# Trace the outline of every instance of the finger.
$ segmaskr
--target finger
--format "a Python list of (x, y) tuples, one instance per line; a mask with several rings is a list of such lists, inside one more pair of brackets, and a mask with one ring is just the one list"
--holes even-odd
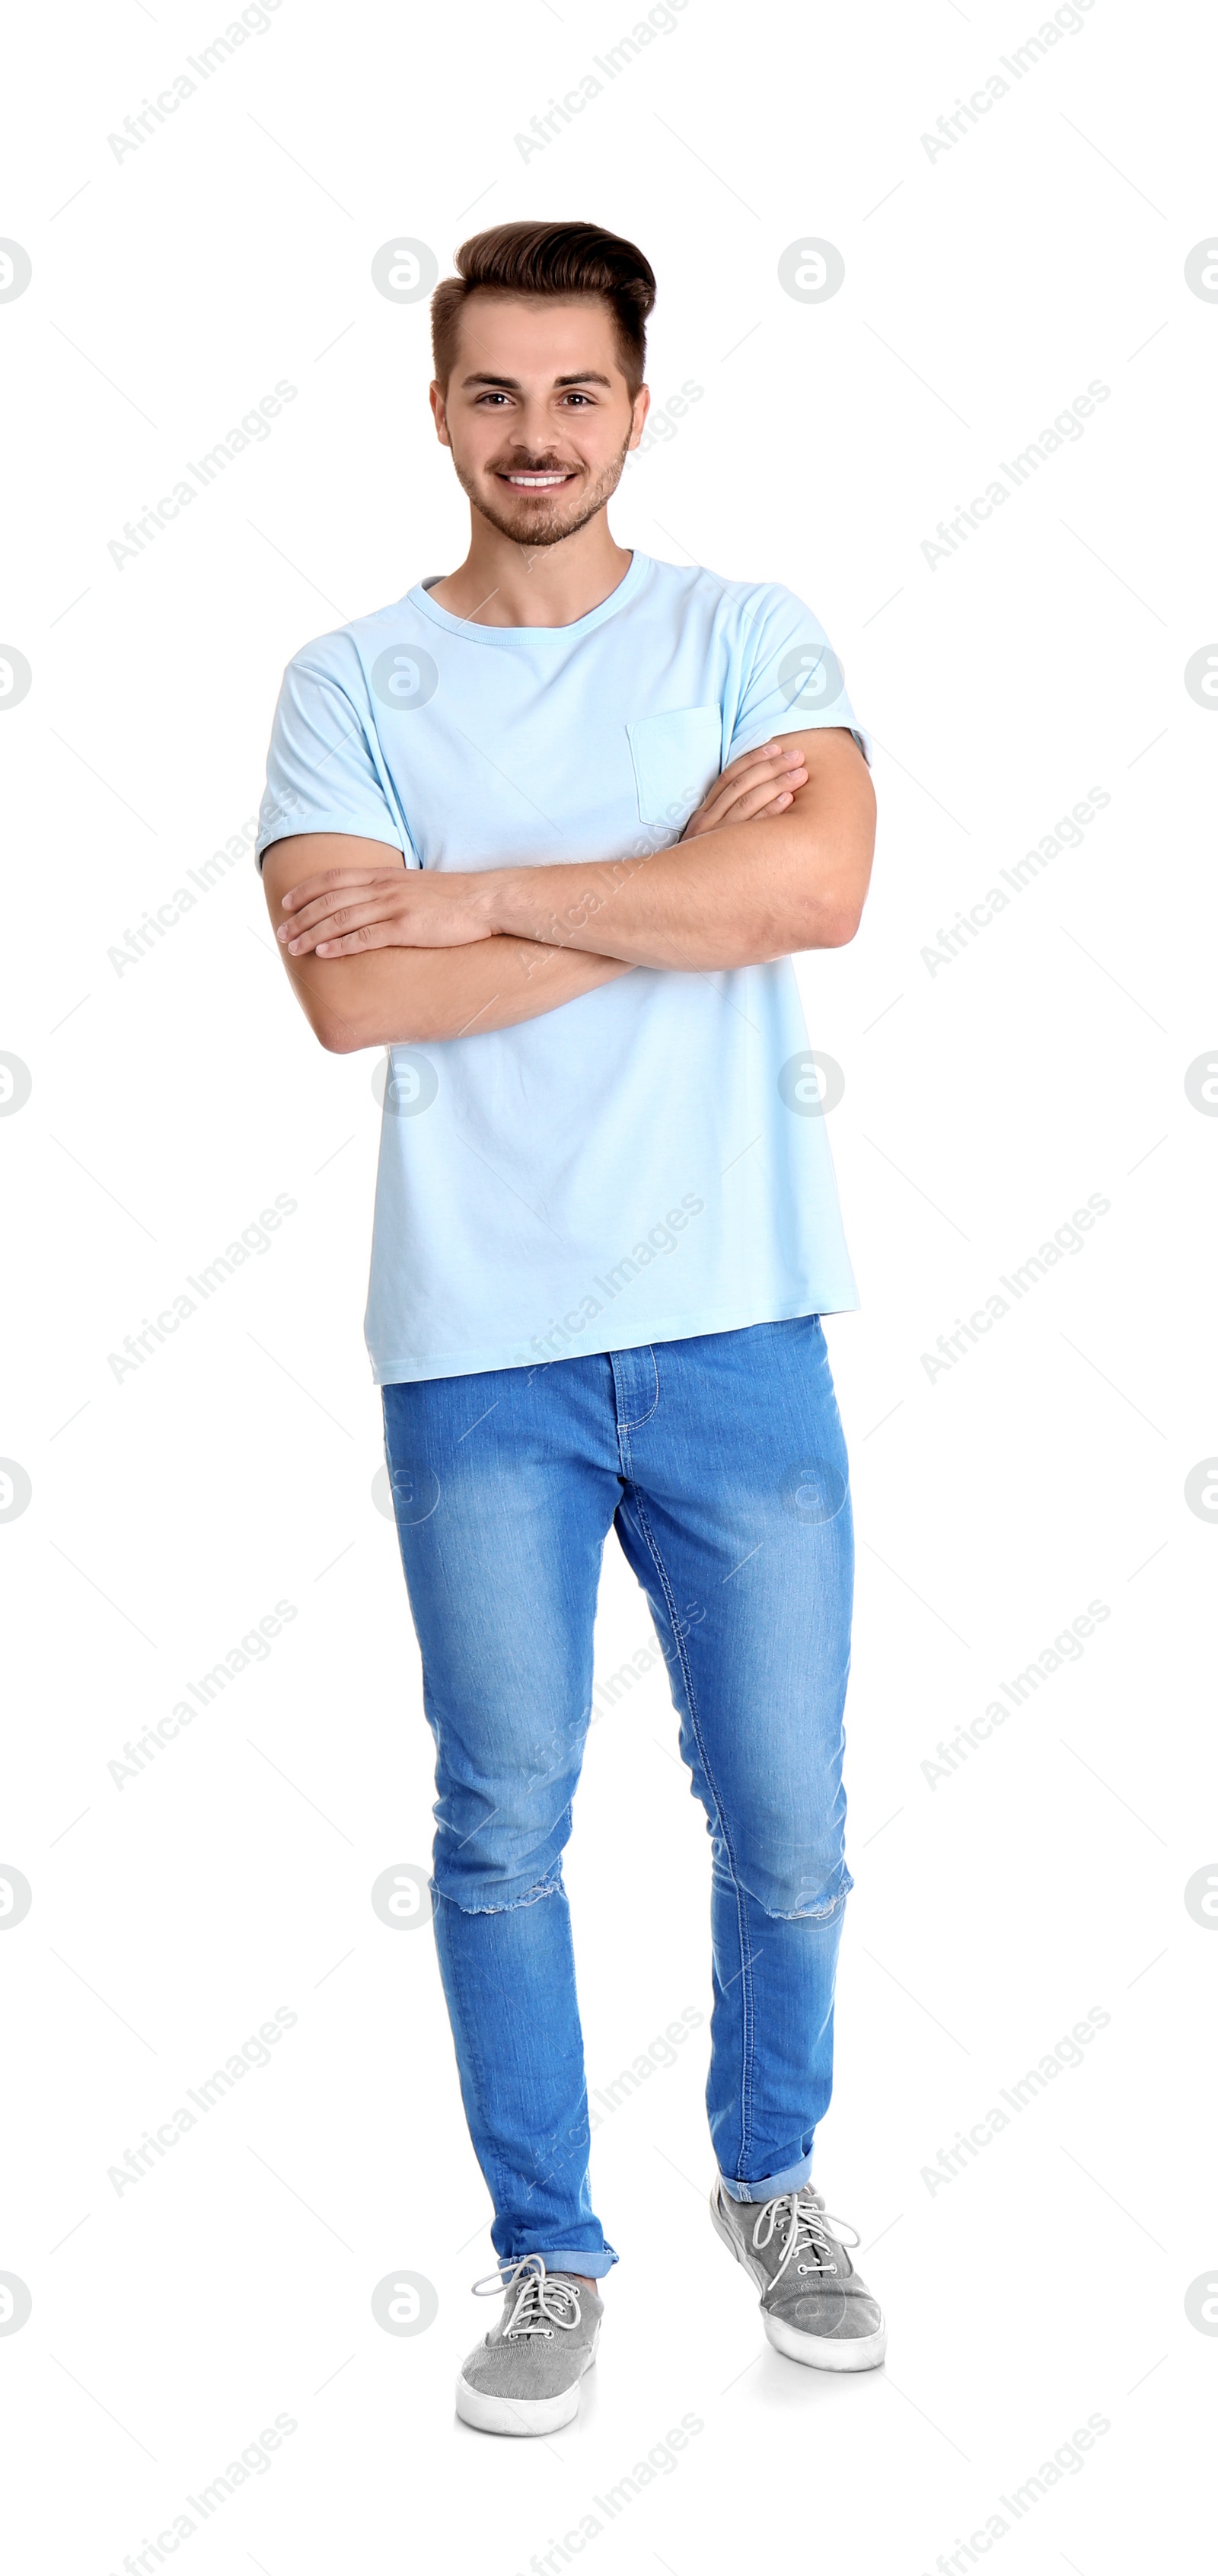
[(444, 948), (474, 944), (493, 935), (470, 921), (458, 926), (453, 917), (436, 916), (433, 920), (398, 917), (388, 920), (379, 918), (317, 943), (314, 952), (319, 958), (337, 957), (397, 945), (419, 948)]
[(366, 886), (383, 884), (388, 885), (398, 882), (398, 871), (367, 869), (354, 870), (332, 870), (303, 881), (285, 891), (281, 898), (282, 909), (296, 910), (323, 895)]
[(337, 893), (346, 887), (371, 882), (390, 873), (369, 863), (348, 869), (333, 869), (318, 873), (298, 882), (284, 892), (280, 900), (285, 907), (295, 907), (325, 892)]
[(337, 886), (313, 895), (310, 900), (299, 904), (287, 922), (279, 926), (277, 934), (281, 939), (334, 914), (343, 905), (359, 902), (376, 906), (382, 914), (387, 915), (406, 898), (404, 875), (377, 873), (367, 875), (347, 875)]
[(402, 944), (394, 937), (398, 925), (380, 920), (353, 930), (340, 937), (319, 942), (314, 952), (320, 958), (325, 959), (359, 953), (363, 953), (392, 944)]
[(756, 805), (750, 813), (732, 817), (733, 820), (756, 820), (786, 809), (793, 802), (793, 790), (784, 787), (771, 796), (769, 800)]
[(794, 756), (803, 757), (787, 738), (778, 738), (739, 755), (721, 774), (719, 784), (733, 781), (745, 775), (757, 765), (779, 766)]
[(802, 782), (797, 774), (793, 787), (761, 787), (749, 795), (736, 798), (722, 813), (712, 820), (701, 817), (694, 818), (683, 837), (687, 839), (784, 812), (791, 806)]
[(776, 759), (783, 748), (777, 741), (756, 746), (738, 755), (721, 772), (720, 783), (737, 779), (758, 764)]
[(330, 909), (309, 925), (286, 924), (277, 934), (292, 956), (318, 950), (321, 943), (376, 925), (388, 931), (392, 928), (395, 916), (387, 912), (382, 902), (348, 905)]
[(782, 788), (793, 790), (807, 783), (807, 772), (801, 754), (785, 755), (780, 764), (769, 763), (734, 781), (729, 781), (727, 772), (699, 810), (701, 819), (717, 828), (730, 817), (737, 820), (750, 818), (738, 810), (743, 800), (751, 796), (769, 797)]
[(783, 809), (792, 802), (795, 788), (771, 783), (758, 785), (737, 797), (715, 828), (722, 828), (726, 825), (747, 822), (758, 818), (762, 813), (780, 805)]
[(277, 929), (276, 936), (283, 944), (304, 929), (314, 927), (323, 920), (337, 917), (338, 911), (349, 904), (360, 903), (372, 907), (385, 918), (402, 899), (402, 885), (397, 879), (380, 887), (374, 880), (349, 880), (340, 893), (331, 890), (298, 907)]
[(762, 747), (755, 752), (744, 755), (724, 771), (708, 792), (712, 797), (724, 790), (731, 791), (760, 779), (782, 777), (795, 768), (805, 766), (803, 750), (797, 745), (786, 742)]

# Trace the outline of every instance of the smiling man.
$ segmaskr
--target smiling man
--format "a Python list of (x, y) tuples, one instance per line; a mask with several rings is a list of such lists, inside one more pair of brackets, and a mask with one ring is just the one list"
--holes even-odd
[[(501, 2319), (461, 2370), (458, 2413), (489, 2432), (543, 2434), (572, 2419), (600, 2335), (603, 2278), (617, 2259), (590, 2199), (588, 2103), (562, 1859), (591, 1711), (593, 1625), (603, 1545), (612, 1526), (652, 1610), (711, 1847), (713, 2225), (758, 2287), (768, 2340), (794, 2360), (842, 2372), (882, 2360), (884, 2324), (811, 2180), (813, 2137), (830, 2099), (835, 1968), (846, 1892), (842, 1750), (853, 1566), (847, 1463), (820, 1317), (857, 1304), (791, 955), (851, 939), (869, 883), (875, 799), (840, 666), (817, 619), (787, 590), (668, 565), (616, 545), (606, 508), (646, 422), (645, 333), (656, 281), (636, 247), (588, 223), (507, 225), (469, 240), (432, 300), (435, 426), (471, 506), (466, 561), (295, 655), (277, 709), (257, 845), (271, 917), (297, 997), (324, 1048), (389, 1050), (366, 1329), (436, 1758), (435, 1930), (466, 2115), (492, 2201)], [(664, 1897), (621, 1856), (623, 1885), (658, 1934)]]

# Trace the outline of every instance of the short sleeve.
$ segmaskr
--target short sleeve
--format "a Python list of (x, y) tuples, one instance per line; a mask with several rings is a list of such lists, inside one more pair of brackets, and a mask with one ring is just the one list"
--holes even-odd
[[(286, 668), (272, 728), (265, 790), (260, 809), (255, 855), (259, 870), (266, 847), (289, 835), (329, 832), (376, 840), (402, 849), (408, 865), (417, 863), (406, 824), (382, 761), (371, 720), (337, 671), (326, 668), (317, 648), (305, 648)], [(352, 654), (352, 681), (358, 689), (359, 661)]]
[(850, 730), (870, 764), (871, 741), (857, 723), (846, 689), (843, 667), (818, 620), (793, 593), (774, 585), (762, 593), (744, 639), (740, 657), (736, 714), (725, 766), (742, 753), (757, 747), (774, 736), (817, 727), (843, 727)]

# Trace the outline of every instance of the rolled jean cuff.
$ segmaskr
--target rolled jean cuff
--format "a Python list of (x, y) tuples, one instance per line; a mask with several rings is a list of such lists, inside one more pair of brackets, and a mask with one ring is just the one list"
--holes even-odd
[(809, 2152), (799, 2163), (776, 2175), (751, 2183), (732, 2179), (720, 2174), (721, 2188), (735, 2201), (746, 2204), (762, 2204), (781, 2195), (796, 2191), (809, 2182), (812, 2169), (812, 2157)]
[[(579, 2277), (597, 2279), (605, 2277), (619, 2258), (615, 2248), (606, 2246), (601, 2250), (579, 2249), (528, 2249), (539, 2253), (548, 2272), (573, 2274)], [(528, 2259), (526, 2255), (500, 2257), (500, 2266), (506, 2280), (515, 2264)]]

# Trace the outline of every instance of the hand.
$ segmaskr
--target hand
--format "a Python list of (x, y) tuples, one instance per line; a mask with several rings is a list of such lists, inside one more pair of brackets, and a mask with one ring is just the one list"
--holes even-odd
[(736, 824), (783, 812), (792, 802), (794, 794), (807, 783), (808, 774), (803, 752), (788, 738), (781, 738), (741, 755), (724, 770), (686, 826), (680, 838), (685, 842), (728, 824)]
[(280, 903), (289, 917), (277, 928), (276, 937), (292, 957), (313, 954), (326, 960), (396, 945), (438, 948), (471, 944), (493, 935), (489, 912), (491, 872), (452, 872), (397, 866), (384, 867), (370, 863), (365, 867), (329, 869), (285, 890)]

